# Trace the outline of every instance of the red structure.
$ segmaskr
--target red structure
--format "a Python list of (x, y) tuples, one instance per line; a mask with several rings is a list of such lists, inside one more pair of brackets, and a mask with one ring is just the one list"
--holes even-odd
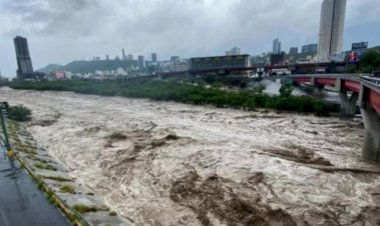
[[(364, 77), (344, 75), (302, 75), (296, 76), (289, 76), (293, 81), (294, 84), (299, 84), (307, 83), (314, 86), (319, 89), (323, 88), (325, 86), (331, 86), (336, 88), (341, 98), (341, 114), (347, 116), (354, 116), (357, 108), (357, 104), (359, 105), (362, 115), (365, 128), (365, 138), (362, 153), (363, 159), (373, 161), (380, 162), (380, 79), (366, 76)], [(348, 96), (350, 92), (352, 96)]]

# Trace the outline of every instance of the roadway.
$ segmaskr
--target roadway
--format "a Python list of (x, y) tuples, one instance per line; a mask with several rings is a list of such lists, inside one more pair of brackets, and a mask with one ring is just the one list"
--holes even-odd
[(54, 206), (50, 204), (45, 196), (37, 187), (30, 177), (24, 170), (20, 169), (19, 165), (16, 163), (12, 166), (9, 160), (5, 157), (3, 147), (0, 150), (0, 226), (69, 226), (71, 225), (61, 213)]

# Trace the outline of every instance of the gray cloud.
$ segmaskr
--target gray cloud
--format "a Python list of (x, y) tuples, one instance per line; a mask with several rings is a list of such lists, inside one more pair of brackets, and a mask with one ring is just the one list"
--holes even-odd
[[(223, 54), (225, 50), (234, 46), (240, 46), (245, 53), (256, 54), (270, 50), (272, 38), (281, 38), (285, 51), (291, 46), (298, 46), (311, 42), (316, 42), (318, 38), (320, 8), (321, 0), (197, 0), (47, 0), (3, 0), (0, 4), (0, 47), (3, 51), (0, 60), (0, 70), (9, 74), (15, 70), (14, 52), (11, 38), (16, 35), (22, 35), (28, 37), (35, 68), (42, 66), (48, 63), (64, 63), (77, 59), (88, 59), (93, 56), (120, 55), (120, 49), (124, 47), (128, 53), (148, 55), (152, 52), (157, 52), (161, 58), (166, 58), (172, 55), (179, 55), (183, 57), (202, 55)], [(368, 32), (368, 27), (380, 24), (380, 4), (376, 4), (376, 0), (348, 0), (346, 27), (346, 47), (353, 41), (362, 41), (350, 39), (359, 31)], [(374, 40), (380, 34), (380, 29), (372, 29), (373, 33), (366, 35)]]

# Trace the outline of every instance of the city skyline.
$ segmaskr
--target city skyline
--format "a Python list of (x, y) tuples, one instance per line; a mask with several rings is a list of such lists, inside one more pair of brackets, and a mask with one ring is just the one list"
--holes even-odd
[[(125, 49), (126, 54), (144, 55), (147, 60), (152, 52), (158, 53), (160, 59), (168, 59), (173, 55), (178, 55), (184, 58), (199, 56), (223, 55), (226, 49), (236, 46), (240, 47), (244, 53), (255, 55), (272, 50), (272, 40), (278, 37), (282, 43), (282, 49), (286, 50), (294, 46), (300, 47), (309, 43), (318, 43), (320, 12), (321, 0), (312, 0), (305, 2), (301, 2), (293, 0), (286, 1), (270, 0), (253, 2), (248, 0), (224, 1), (207, 0), (178, 2), (171, 0), (159, 0), (135, 4), (118, 1), (109, 3), (104, 0), (88, 1), (83, 0), (62, 2), (36, 1), (16, 1), (5, 0), (0, 5), (0, 17), (3, 25), (0, 29), (0, 47), (1, 51), (0, 70), (3, 75), (14, 75), (17, 67), (12, 42), (13, 37), (20, 35), (28, 38), (31, 54), (35, 68), (39, 68), (51, 63), (65, 64), (73, 60), (87, 60), (93, 56), (103, 56), (107, 53), (111, 56), (120, 55), (121, 49)], [(380, 6), (373, 4), (373, 0), (362, 1), (348, 1), (347, 6), (344, 49), (349, 50), (353, 42), (368, 41), (370, 46), (379, 45), (379, 31), (372, 28), (380, 23), (378, 16), (380, 12)], [(115, 11), (116, 7), (121, 9), (119, 15)], [(132, 13), (124, 13), (133, 9)], [(102, 15), (94, 19), (94, 15)], [(99, 31), (99, 27), (106, 28)], [(282, 9), (276, 11), (276, 7)], [(89, 23), (94, 25), (89, 27)]]

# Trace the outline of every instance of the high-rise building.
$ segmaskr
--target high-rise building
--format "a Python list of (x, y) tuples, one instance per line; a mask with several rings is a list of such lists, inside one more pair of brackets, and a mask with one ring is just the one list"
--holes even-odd
[(302, 48), (302, 53), (315, 54), (318, 52), (318, 44), (306, 44), (308, 45), (303, 45)]
[(129, 54), (127, 59), (129, 60), (127, 61), (133, 61), (134, 59), (134, 58), (133, 54)]
[(126, 50), (122, 49), (122, 60), (127, 60), (126, 53), (125, 55), (125, 51)]
[(298, 54), (298, 47), (291, 47), (289, 51), (289, 55), (294, 55)]
[(279, 39), (274, 39), (273, 42), (273, 54), (277, 54), (281, 53), (281, 43)]
[(319, 61), (328, 61), (330, 57), (337, 54), (342, 52), (343, 44), (343, 36), (345, 17), (346, 8), (347, 0), (324, 0), (322, 4), (321, 11), (320, 27), (318, 57)]
[(144, 56), (140, 55), (139, 57), (138, 55), (138, 64), (139, 70), (143, 70), (145, 67), (145, 65)]
[(153, 53), (151, 54), (152, 62), (156, 63), (154, 62), (157, 62), (158, 58), (156, 53)]
[(110, 58), (108, 54), (107, 53), (106, 58), (107, 61), (111, 59)]
[(18, 76), (22, 76), (24, 74), (33, 73), (33, 70), (32, 63), (29, 51), (27, 40), (26, 38), (19, 36), (14, 37), (14, 42), (16, 54), (18, 68), (17, 70), (17, 74)]

